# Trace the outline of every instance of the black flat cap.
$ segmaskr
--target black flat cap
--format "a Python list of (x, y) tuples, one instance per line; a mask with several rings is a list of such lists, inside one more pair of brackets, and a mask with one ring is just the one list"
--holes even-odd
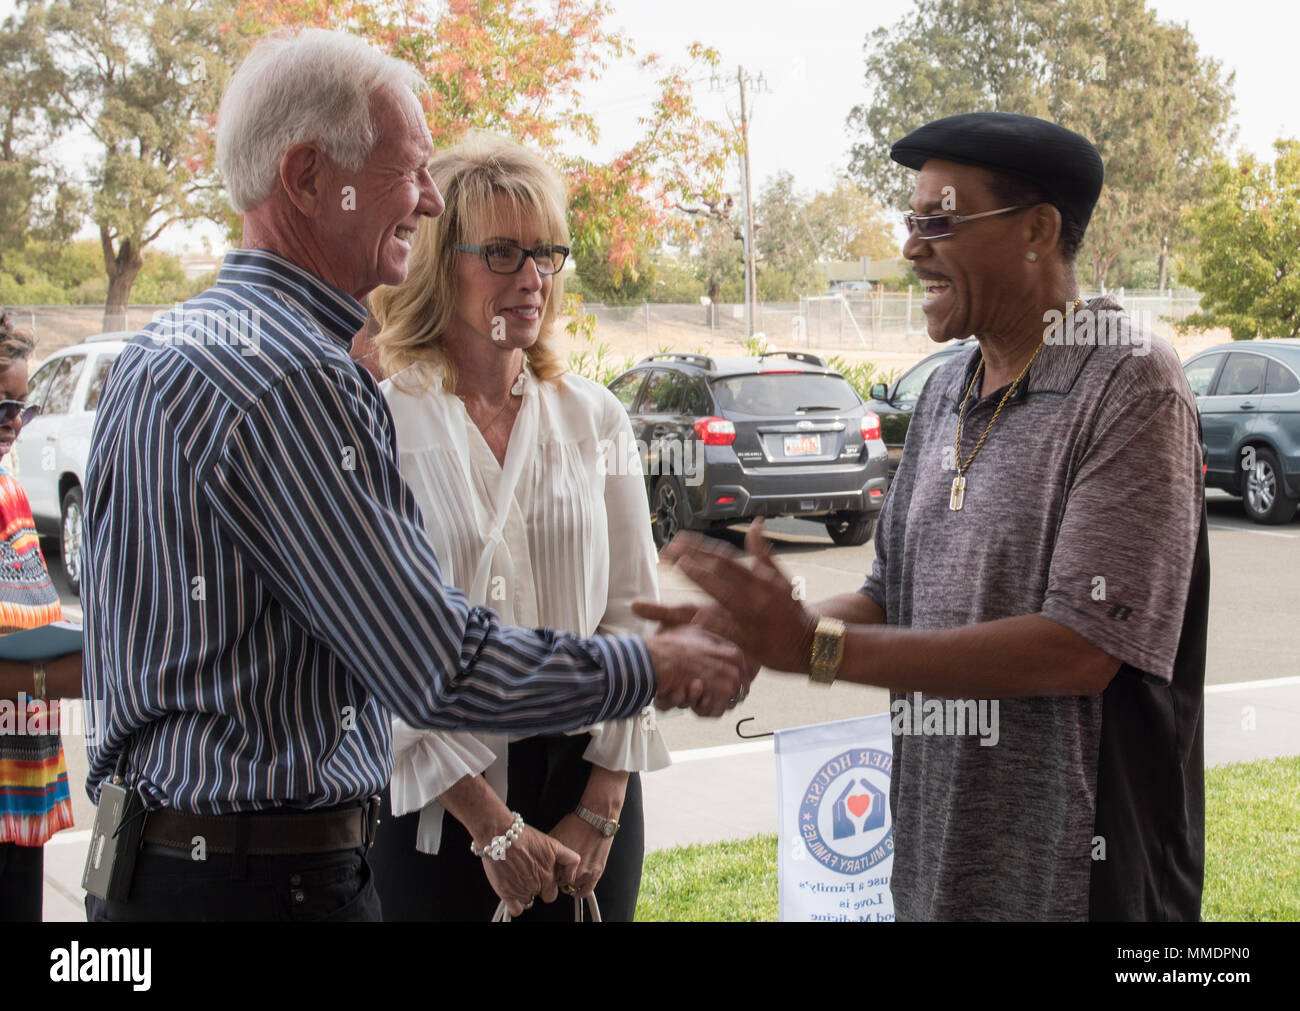
[(892, 145), (890, 155), (895, 162), (919, 171), (927, 160), (937, 159), (975, 166), (1024, 179), (1044, 190), (1052, 204), (1086, 228), (1102, 187), (1104, 168), (1099, 152), (1085, 137), (1051, 122), (1025, 115), (995, 112), (982, 112), (951, 116), (923, 125)]

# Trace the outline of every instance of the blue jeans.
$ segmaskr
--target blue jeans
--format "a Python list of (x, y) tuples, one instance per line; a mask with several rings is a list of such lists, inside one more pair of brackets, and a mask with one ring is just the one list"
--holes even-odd
[(138, 854), (130, 894), (126, 902), (110, 902), (86, 895), (87, 919), (92, 922), (169, 921), (314, 921), (347, 922), (380, 921), (383, 916), (364, 849), (305, 855), (246, 856), (240, 868), (229, 854), (209, 854), (205, 860), (195, 861), (188, 852), (145, 843)]

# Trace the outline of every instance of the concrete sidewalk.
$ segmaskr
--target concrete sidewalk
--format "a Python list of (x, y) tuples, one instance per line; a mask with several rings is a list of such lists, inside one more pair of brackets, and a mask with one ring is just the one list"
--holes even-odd
[[(776, 775), (771, 738), (759, 741), (674, 753), (674, 766), (643, 778), (647, 851), (777, 832)], [(1205, 745), (1207, 766), (1300, 754), (1300, 680), (1300, 676), (1270, 680), (1212, 685), (1205, 689)], [(84, 895), (80, 883), (89, 836), (89, 828), (60, 832), (45, 848), (45, 878), (44, 919), (51, 922), (84, 921)]]

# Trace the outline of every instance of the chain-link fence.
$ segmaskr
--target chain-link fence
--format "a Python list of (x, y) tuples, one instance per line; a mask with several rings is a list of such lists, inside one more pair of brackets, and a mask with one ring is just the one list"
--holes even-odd
[[(903, 292), (868, 292), (803, 298), (796, 302), (762, 302), (755, 305), (752, 332), (763, 335), (770, 346), (786, 349), (811, 348), (852, 351), (928, 352), (933, 347), (926, 336), (919, 288)], [(648, 353), (671, 350), (735, 353), (748, 336), (744, 303), (698, 304), (647, 303), (636, 306), (609, 306), (587, 302), (583, 311), (597, 318), (597, 340), (610, 336), (632, 339)], [(124, 315), (105, 322), (103, 306), (9, 306), (14, 319), (34, 332), (40, 357), (106, 330), (139, 328), (168, 306), (131, 306)], [(1181, 319), (1199, 308), (1199, 294), (1189, 290), (1126, 292), (1122, 289), (1111, 292), (1140, 324), (1167, 340), (1173, 335), (1170, 319)]]
[(37, 358), (43, 358), (56, 350), (79, 342), (89, 336), (113, 330), (128, 331), (143, 327), (157, 314), (173, 307), (168, 305), (135, 305), (128, 308), (125, 313), (106, 319), (104, 305), (67, 305), (63, 306), (7, 306), (7, 310), (17, 325), (30, 331), (37, 341)]
[[(923, 352), (930, 350), (919, 288), (902, 292), (873, 292), (800, 298), (798, 302), (761, 302), (754, 305), (752, 330), (774, 347)], [(645, 303), (639, 306), (609, 306), (587, 302), (583, 311), (596, 317), (598, 338), (603, 334), (643, 338), (646, 351), (685, 350), (720, 351), (744, 342), (748, 334), (744, 303), (692, 304)], [(1122, 289), (1110, 292), (1143, 327), (1168, 341), (1173, 335), (1172, 320), (1180, 320), (1199, 308), (1199, 294), (1189, 290), (1126, 292)], [(1098, 294), (1084, 291), (1085, 298)]]

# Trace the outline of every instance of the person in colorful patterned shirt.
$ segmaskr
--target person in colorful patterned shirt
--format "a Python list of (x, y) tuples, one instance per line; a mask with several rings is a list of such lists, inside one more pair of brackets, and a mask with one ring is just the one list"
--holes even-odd
[[(45, 662), (43, 675), (24, 663), (0, 661), (0, 921), (40, 921), (42, 917), (43, 844), (57, 832), (74, 824), (60, 732), (58, 702), (44, 700), (81, 696), (81, 652)], [(42, 557), (28, 499), (15, 476), (0, 468), (0, 635), (61, 621), (61, 604)], [(29, 335), (14, 328), (7, 314), (0, 314), (0, 457), (7, 455), (30, 412), (25, 405), (28, 379), (28, 360), (35, 346)]]

